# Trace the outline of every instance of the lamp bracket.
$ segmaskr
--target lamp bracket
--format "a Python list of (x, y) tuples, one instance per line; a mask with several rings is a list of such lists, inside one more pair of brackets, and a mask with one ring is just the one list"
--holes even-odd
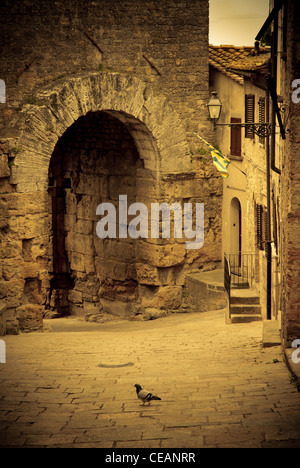
[[(217, 124), (214, 120), (214, 126), (221, 126), (238, 127), (247, 128), (257, 135), (261, 138), (268, 138), (272, 133), (272, 127), (271, 123), (263, 123), (261, 122), (257, 123), (253, 122), (245, 123), (237, 123)], [(281, 134), (282, 138), (285, 139), (285, 134), (290, 132), (290, 130), (286, 128), (289, 120), (290, 114), (290, 106), (284, 103), (280, 103), (276, 110)]]
[(271, 134), (271, 124), (269, 123), (255, 123), (249, 122), (251, 123), (237, 123), (217, 124), (215, 122), (215, 126), (224, 126), (240, 128), (246, 128), (252, 131), (257, 135), (262, 138), (266, 138), (270, 136)]

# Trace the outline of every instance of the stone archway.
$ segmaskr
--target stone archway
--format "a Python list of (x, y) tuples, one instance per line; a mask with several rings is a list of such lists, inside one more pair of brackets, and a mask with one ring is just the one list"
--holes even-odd
[(36, 104), (24, 106), (14, 125), (18, 133), (17, 144), (21, 151), (17, 155), (15, 162), (18, 168), (15, 178), (19, 192), (28, 192), (46, 189), (48, 184), (48, 168), (50, 159), (58, 139), (78, 118), (90, 112), (103, 110), (118, 114), (118, 117), (128, 128), (145, 163), (145, 168), (157, 172), (185, 172), (191, 170), (188, 146), (186, 139), (186, 132), (182, 126), (179, 118), (168, 103), (167, 99), (154, 93), (149, 85), (129, 76), (116, 74), (100, 73), (66, 78), (36, 95)]
[[(15, 255), (18, 267), (17, 300), (18, 304), (51, 304), (50, 296), (53, 288), (53, 275), (53, 252), (51, 238), (53, 210), (49, 212), (48, 189), (51, 164), (62, 136), (68, 133), (80, 120), (99, 113), (107, 118), (118, 122), (127, 132), (134, 144), (139, 161), (142, 161), (143, 179), (139, 178), (136, 183), (144, 193), (145, 202), (169, 200), (164, 181), (169, 177), (168, 188), (173, 184), (169, 174), (188, 174), (191, 170), (186, 134), (177, 115), (172, 109), (165, 98), (154, 93), (149, 85), (131, 77), (124, 75), (101, 73), (65, 78), (37, 94), (35, 104), (27, 105), (23, 108), (14, 124), (16, 137), (9, 143), (17, 147), (11, 179), (15, 191), (9, 202), (14, 204), (14, 214), (19, 223), (18, 240)], [(135, 271), (130, 279), (136, 281), (138, 286), (134, 292), (145, 297), (143, 306), (175, 309), (179, 307), (182, 288), (182, 268), (186, 255), (184, 244), (175, 244), (174, 239), (169, 242), (138, 242), (135, 247)], [(57, 187), (69, 191), (72, 187), (72, 178), (65, 173), (59, 175), (64, 181), (64, 187), (59, 183)], [(73, 305), (81, 304), (77, 289), (70, 283), (67, 289), (73, 293)], [(180, 282), (175, 279), (174, 272), (175, 267), (180, 267), (179, 272), (181, 276)], [(65, 241), (70, 242), (69, 235), (64, 226), (67, 237)]]
[[(99, 217), (95, 215), (99, 204), (110, 204), (116, 211), (116, 222), (119, 218), (119, 196), (126, 197), (126, 207), (138, 201), (146, 204), (150, 197), (156, 198), (155, 184), (151, 194), (146, 187), (152, 172), (144, 168), (144, 162), (129, 131), (135, 121), (131, 118), (131, 123), (125, 120), (127, 117), (116, 112), (97, 111), (88, 113), (77, 120), (57, 142), (50, 162), (49, 173), (49, 189), (52, 223), (52, 260), (49, 304), (62, 314), (96, 315), (104, 306), (106, 310), (114, 311), (120, 316), (130, 313), (132, 303), (137, 300), (138, 288), (136, 265), (135, 242), (130, 236), (120, 235), (120, 226), (116, 231), (116, 236), (100, 239), (96, 234), (96, 228)], [(122, 230), (127, 232), (127, 223)], [(121, 120), (126, 121), (126, 126)]]

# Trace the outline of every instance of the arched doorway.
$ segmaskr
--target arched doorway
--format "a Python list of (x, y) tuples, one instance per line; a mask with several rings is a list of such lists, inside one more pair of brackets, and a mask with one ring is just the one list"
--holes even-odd
[[(119, 220), (119, 195), (126, 196), (128, 206), (138, 201), (143, 203), (145, 196), (143, 181), (145, 175), (144, 164), (130, 131), (134, 123), (135, 136), (139, 134), (138, 122), (116, 112), (97, 111), (87, 113), (70, 126), (58, 141), (51, 158), (49, 169), (49, 189), (52, 223), (52, 260), (50, 296), (49, 306), (54, 308), (61, 314), (79, 314), (98, 313), (106, 302), (111, 307), (118, 308), (118, 316), (126, 312), (137, 298), (138, 288), (135, 260), (135, 241), (128, 236), (100, 239), (96, 234), (96, 225), (99, 218), (96, 214), (97, 206), (101, 203), (109, 203), (115, 207), (117, 224)], [(144, 146), (150, 148), (150, 137), (144, 130), (143, 135)], [(142, 141), (142, 133), (138, 142)]]
[(241, 205), (239, 200), (236, 196), (231, 200), (230, 213), (230, 249), (232, 253), (241, 253), (242, 249), (242, 226)]

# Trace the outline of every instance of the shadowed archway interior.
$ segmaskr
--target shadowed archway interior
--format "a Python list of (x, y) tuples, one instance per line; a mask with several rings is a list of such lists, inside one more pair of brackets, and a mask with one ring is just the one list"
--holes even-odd
[[(56, 144), (49, 166), (49, 190), (52, 224), (52, 246), (50, 291), (48, 308), (53, 308), (63, 315), (70, 314), (84, 315), (98, 313), (104, 305), (117, 307), (125, 314), (130, 304), (137, 299), (137, 279), (135, 263), (135, 243), (133, 239), (99, 239), (96, 234), (96, 224), (99, 218), (96, 214), (96, 209), (99, 204), (105, 202), (111, 203), (118, 209), (119, 194), (127, 195), (128, 204), (135, 203), (138, 194), (141, 202), (143, 194), (141, 189), (143, 185), (144, 165), (134, 140), (126, 126), (132, 129), (138, 135), (138, 124), (133, 128), (132, 123), (126, 120), (127, 126), (109, 112), (100, 111), (87, 113), (69, 127)], [(144, 148), (150, 148), (150, 139), (145, 132), (140, 135), (139, 143), (144, 142)]]

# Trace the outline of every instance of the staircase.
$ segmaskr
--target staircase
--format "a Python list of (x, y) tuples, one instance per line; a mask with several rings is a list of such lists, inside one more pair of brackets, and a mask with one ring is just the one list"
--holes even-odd
[(258, 292), (255, 288), (255, 276), (256, 254), (255, 252), (240, 252), (236, 253), (224, 253), (224, 287), (228, 295), (229, 301), (229, 318), (227, 314), (228, 323), (245, 323), (262, 320), (260, 300), (260, 296)]
[(259, 293), (253, 288), (247, 289), (231, 289), (230, 306), (229, 316), (231, 323), (247, 323), (262, 320), (261, 310), (260, 299)]

